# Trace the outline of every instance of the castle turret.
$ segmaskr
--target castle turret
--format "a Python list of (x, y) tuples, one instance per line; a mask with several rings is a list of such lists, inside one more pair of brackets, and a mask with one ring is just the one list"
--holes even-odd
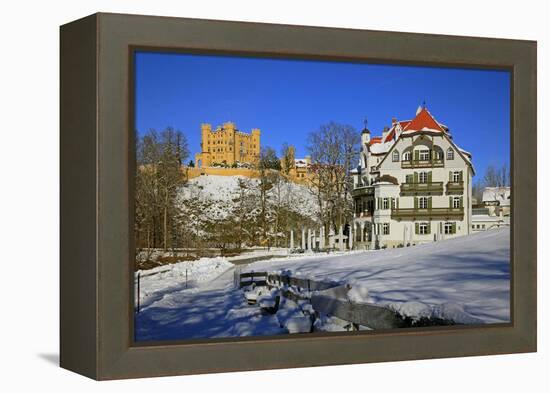
[(362, 147), (369, 144), (370, 142), (370, 131), (366, 126), (366, 120), (365, 122), (365, 126), (361, 133), (361, 139)]

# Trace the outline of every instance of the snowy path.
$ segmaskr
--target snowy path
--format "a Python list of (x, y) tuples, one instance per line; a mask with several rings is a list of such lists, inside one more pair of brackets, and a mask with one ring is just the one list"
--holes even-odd
[(365, 288), (364, 293), (369, 292), (367, 301), (381, 304), (390, 304), (397, 305), (409, 302), (407, 306), (417, 308), (423, 304), (432, 306), (457, 305), (470, 315), (487, 323), (508, 322), (510, 317), (510, 235), (509, 228), (502, 228), (447, 240), (404, 248), (350, 253), (343, 255), (317, 255), (252, 263), (244, 270), (267, 271), (290, 270), (293, 276), (320, 280), (327, 279)]
[(190, 284), (197, 286), (186, 289), (184, 280), (174, 284), (163, 290), (152, 292), (150, 296), (145, 297), (142, 310), (136, 317), (136, 341), (142, 341), (192, 339), (222, 337), (270, 335), (280, 334), (283, 332), (274, 316), (270, 315), (263, 315), (258, 307), (248, 305), (241, 291), (234, 288), (233, 281), (234, 267), (229, 267), (224, 272), (208, 281)]

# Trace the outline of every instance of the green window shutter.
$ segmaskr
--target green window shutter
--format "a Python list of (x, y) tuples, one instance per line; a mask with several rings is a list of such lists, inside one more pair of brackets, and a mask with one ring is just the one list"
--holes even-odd
[(463, 181), (463, 171), (460, 171), (459, 178), (460, 181)]
[(410, 183), (409, 184), (413, 182), (413, 176), (409, 174), (410, 175), (406, 175), (406, 183)]
[(414, 197), (414, 208), (415, 210), (418, 209), (418, 198), (416, 197)]
[(453, 206), (453, 200), (451, 196), (449, 198), (449, 208), (452, 208)]
[(399, 198), (396, 198), (396, 209), (399, 209)]
[(416, 172), (414, 172), (414, 183), (418, 183), (418, 173)]
[(415, 223), (415, 234), (419, 234), (419, 223), (417, 223), (419, 222)]
[(452, 225), (452, 231), (451, 229), (452, 234), (456, 234), (456, 222), (453, 222)]
[(428, 180), (428, 183), (431, 183), (432, 181), (432, 171), (429, 171), (427, 176)]
[(390, 235), (391, 226), (389, 222), (388, 224), (388, 233), (386, 234)]
[(461, 195), (460, 200), (460, 206), (462, 209), (463, 205), (463, 198)]
[(452, 171), (449, 171), (449, 182), (452, 182), (453, 178), (452, 173)]
[(431, 222), (428, 222), (427, 227), (427, 234), (430, 234), (431, 232)]
[(428, 209), (431, 209), (432, 207), (432, 197), (429, 197), (428, 200)]
[(419, 159), (419, 150), (415, 150), (417, 151), (414, 151), (414, 160), (418, 161)]

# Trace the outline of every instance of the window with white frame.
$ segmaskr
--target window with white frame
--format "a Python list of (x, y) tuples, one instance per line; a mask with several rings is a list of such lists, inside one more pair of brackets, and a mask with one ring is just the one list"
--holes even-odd
[(382, 203), (382, 209), (389, 209), (389, 198), (383, 198)]
[(454, 150), (451, 148), (450, 147), (447, 151), (447, 160), (454, 160)]
[(420, 223), (419, 226), (419, 234), (428, 234), (428, 224), (426, 223)]
[(459, 171), (454, 171), (452, 176), (453, 182), (457, 183), (460, 182), (461, 176), (461, 172)]
[(426, 197), (420, 197), (419, 200), (419, 208), (422, 209), (427, 209), (428, 207), (428, 198)]
[(399, 159), (400, 155), (398, 151), (396, 150), (394, 150), (392, 154), (392, 161), (395, 162), (399, 162)]
[(409, 151), (407, 151), (403, 153), (403, 158), (402, 156), (403, 161), (410, 161), (411, 159), (411, 152)]
[(453, 208), (460, 208), (460, 197), (453, 197)]
[(420, 172), (419, 175), (419, 183), (427, 183), (428, 181), (428, 173), (426, 172)]
[(389, 223), (384, 223), (383, 226), (383, 235), (388, 235), (390, 234), (390, 230)]
[(430, 158), (430, 151), (425, 149), (419, 151), (419, 159), (422, 161), (428, 161)]
[(450, 222), (446, 222), (444, 225), (444, 233), (447, 234), (452, 234), (453, 232), (453, 224)]

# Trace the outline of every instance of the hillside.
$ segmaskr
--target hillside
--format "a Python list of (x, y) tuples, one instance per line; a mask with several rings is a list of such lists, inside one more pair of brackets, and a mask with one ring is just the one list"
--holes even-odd
[[(254, 236), (253, 231), (259, 227), (259, 217), (261, 212), (260, 191), (260, 180), (241, 176), (228, 176), (204, 175), (189, 180), (179, 191), (177, 202), (182, 215), (188, 220), (187, 224), (189, 229), (198, 235), (207, 235), (226, 225), (238, 226), (242, 223), (249, 236)], [(290, 228), (297, 230), (302, 225), (316, 221), (318, 209), (316, 200), (311, 190), (305, 186), (290, 182), (281, 181), (270, 186), (266, 193), (266, 214), (274, 231), (273, 236), (283, 238), (288, 232)]]

